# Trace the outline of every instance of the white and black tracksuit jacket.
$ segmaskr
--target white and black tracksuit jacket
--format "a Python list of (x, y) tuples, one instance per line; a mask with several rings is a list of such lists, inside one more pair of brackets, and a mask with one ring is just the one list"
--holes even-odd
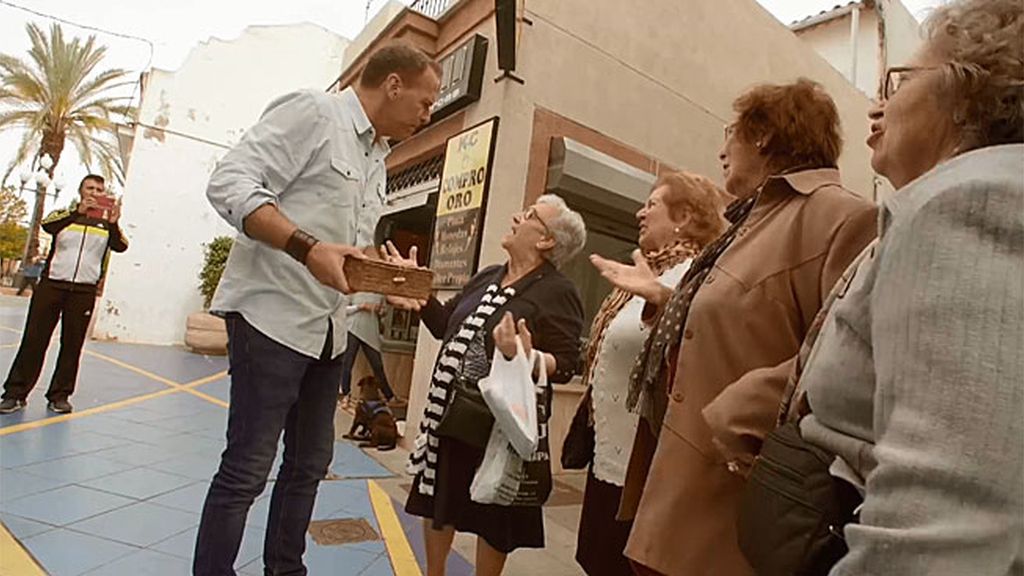
[(82, 291), (95, 290), (104, 275), (110, 252), (124, 252), (129, 247), (118, 226), (103, 220), (88, 217), (77, 212), (77, 203), (73, 203), (69, 208), (51, 213), (42, 223), (42, 229), (54, 237), (41, 279), (55, 287)]

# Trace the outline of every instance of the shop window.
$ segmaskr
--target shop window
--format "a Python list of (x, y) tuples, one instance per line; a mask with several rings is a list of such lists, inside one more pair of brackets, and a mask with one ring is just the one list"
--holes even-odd
[[(567, 204), (582, 215), (587, 227), (587, 241), (583, 250), (562, 268), (562, 272), (572, 281), (579, 291), (583, 306), (585, 318), (582, 340), (580, 364), (577, 368), (577, 373), (581, 372), (591, 326), (602, 303), (613, 288), (608, 281), (603, 278), (589, 260), (589, 254), (597, 254), (607, 258), (623, 262), (631, 262), (631, 254), (637, 246), (638, 229), (632, 213), (625, 211), (594, 211), (581, 202), (575, 201), (572, 194), (564, 194)], [(589, 207), (594, 208), (592, 202)]]
[[(376, 231), (376, 241), (379, 246), (389, 239), (405, 255), (413, 246), (417, 247), (419, 264), (424, 265), (430, 261), (431, 234), (436, 206), (437, 193), (429, 194), (426, 204), (391, 214), (382, 217)], [(381, 320), (381, 335), (385, 347), (400, 348), (414, 348), (417, 338), (419, 319), (419, 313), (398, 309), (388, 306)]]

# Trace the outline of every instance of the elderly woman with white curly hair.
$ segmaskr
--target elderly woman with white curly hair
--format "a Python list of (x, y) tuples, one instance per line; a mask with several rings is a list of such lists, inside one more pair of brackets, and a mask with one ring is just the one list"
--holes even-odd
[[(515, 334), (522, 336), (525, 347), (542, 351), (550, 382), (565, 383), (573, 376), (578, 362), (584, 311), (576, 287), (558, 269), (582, 249), (587, 235), (581, 215), (569, 209), (560, 197), (546, 194), (522, 212), (513, 215), (511, 228), (500, 243), (508, 256), (508, 262), (483, 269), (468, 281), (461, 292), (443, 304), (433, 297), (421, 307), (421, 322), (442, 342), (410, 466), (416, 476), (405, 508), (408, 513), (423, 517), (429, 576), (443, 576), (455, 531), (477, 534), (476, 574), (485, 575), (501, 574), (507, 554), (518, 548), (537, 548), (545, 546), (541, 507), (485, 505), (471, 501), (470, 486), (475, 472), (483, 460), (487, 435), (448, 434), (442, 423), (458, 405), (452, 403), (452, 389), (475, 388), (478, 380), (489, 374), (492, 355), (496, 347), (508, 357), (516, 355)], [(415, 265), (415, 253), (402, 260), (391, 246), (391, 260)]]

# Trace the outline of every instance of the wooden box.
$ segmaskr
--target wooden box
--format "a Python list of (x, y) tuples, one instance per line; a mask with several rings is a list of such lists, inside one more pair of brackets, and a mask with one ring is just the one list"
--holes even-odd
[(431, 295), (434, 275), (432, 271), (425, 269), (405, 267), (379, 260), (346, 258), (344, 264), (344, 271), (350, 287), (356, 292), (367, 292), (425, 300)]

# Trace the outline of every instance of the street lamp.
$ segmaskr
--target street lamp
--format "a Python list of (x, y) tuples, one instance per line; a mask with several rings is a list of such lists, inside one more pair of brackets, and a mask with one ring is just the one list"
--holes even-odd
[[(50, 178), (49, 171), (54, 164), (48, 155), (41, 157), (39, 163), (39, 167), (35, 173), (25, 170), (20, 173), (21, 189), (19, 194), (24, 192), (30, 181), (34, 182), (36, 188), (28, 190), (39, 194), (52, 195), (56, 201), (65, 184), (62, 178), (58, 176), (55, 180)], [(48, 194), (47, 189), (53, 184), (55, 191), (53, 194)]]
[[(56, 200), (64, 186), (63, 179), (57, 178), (55, 182), (49, 173), (55, 164), (49, 155), (42, 155), (38, 161), (38, 168), (34, 173), (27, 170), (22, 171), (19, 176), (21, 183), (21, 190), (19, 194), (23, 193), (26, 189), (35, 193), (35, 202), (29, 228), (29, 232), (22, 261), (23, 268), (38, 251), (38, 236), (44, 207), (45, 197), (49, 195), (48, 189), (53, 184), (55, 191), (52, 195)], [(35, 188), (27, 188), (30, 182), (35, 183)]]
[(34, 174), (30, 173), (32, 172), (25, 171), (21, 173), (20, 177), (22, 185), (22, 192), (31, 181), (35, 181), (36, 189), (31, 191), (44, 192), (49, 187), (52, 182), (48, 174), (43, 170), (41, 169)]

